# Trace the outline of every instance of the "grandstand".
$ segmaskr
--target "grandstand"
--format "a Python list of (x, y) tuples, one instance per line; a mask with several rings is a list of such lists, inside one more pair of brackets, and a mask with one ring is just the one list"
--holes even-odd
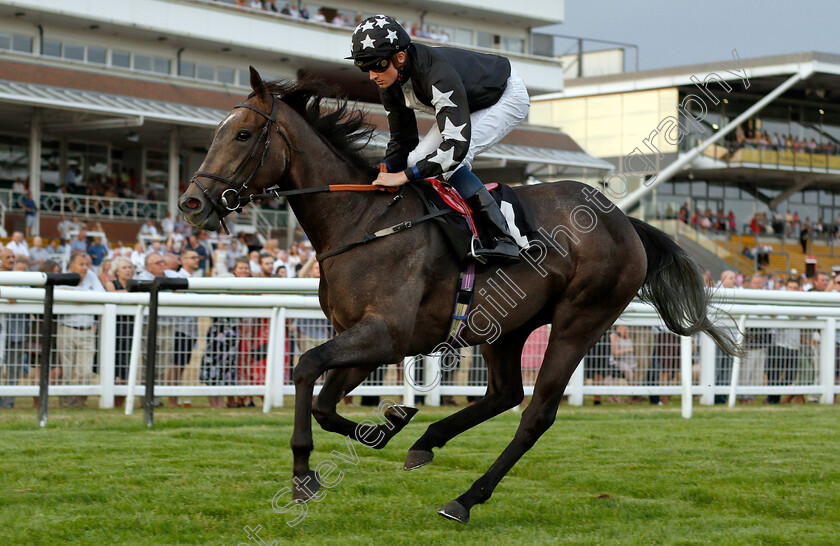
[[(719, 62), (567, 80), (564, 91), (532, 97), (531, 122), (554, 126), (566, 132), (591, 153), (620, 167), (606, 177), (605, 193), (639, 216), (661, 221), (659, 225), (680, 239), (713, 272), (733, 268), (750, 274), (757, 265), (742, 253), (760, 246), (771, 246), (765, 272), (804, 271), (805, 255), (815, 255), (822, 270), (840, 264), (834, 248), (840, 212), (840, 98), (835, 91), (840, 81), (840, 55), (812, 52), (741, 60), (736, 50)], [(634, 192), (646, 181), (653, 189), (638, 202), (628, 203), (612, 181), (626, 181)], [(736, 218), (724, 231), (703, 229), (692, 221), (696, 214), (714, 221), (718, 213)], [(807, 223), (812, 231), (806, 253), (800, 248), (800, 233)], [(757, 215), (774, 216), (779, 220), (753, 227), (750, 220)], [(684, 205), (689, 213), (679, 221), (677, 211)], [(796, 213), (801, 220), (795, 224), (783, 217)], [(593, 176), (588, 182), (602, 187), (605, 181)], [(547, 173), (544, 179), (561, 178), (562, 174)]]
[[(136, 0), (126, 10), (104, 0), (68, 3), (60, 0), (0, 1), (0, 186), (0, 224), (8, 233), (23, 226), (23, 189), (30, 190), (40, 209), (34, 232), (56, 237), (55, 226), (63, 215), (101, 223), (111, 240), (122, 239), (143, 220), (177, 216), (176, 200), (205, 154), (215, 127), (248, 91), (248, 65), (253, 65), (268, 79), (314, 76), (336, 85), (363, 108), (380, 130), (369, 147), (372, 160), (383, 153), (387, 123), (374, 86), (344, 58), (349, 51), (350, 36), (357, 19), (383, 10), (402, 20), (417, 41), (501, 52), (510, 58), (533, 94), (563, 89), (563, 69), (559, 59), (535, 53), (531, 28), (563, 21), (563, 2), (531, 0), (514, 7), (500, 0), (481, 2), (435, 2), (431, 7), (417, 3), (367, 3), (363, 8), (338, 0), (326, 6), (296, 2), (294, 15), (238, 6), (231, 0)], [(553, 128), (522, 126), (474, 165), (486, 181), (523, 182), (550, 168), (576, 173), (606, 173), (614, 165), (589, 155), (567, 135)], [(295, 235), (295, 220), (280, 202), (249, 210), (238, 221), (238, 230), (254, 234), (263, 242), (272, 237), (286, 238), (287, 247)], [(421, 132), (434, 123), (430, 117), (419, 116)]]

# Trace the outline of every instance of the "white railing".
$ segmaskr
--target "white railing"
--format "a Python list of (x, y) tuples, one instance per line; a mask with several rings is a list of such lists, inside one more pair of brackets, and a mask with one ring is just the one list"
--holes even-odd
[[(595, 347), (576, 370), (566, 390), (571, 405), (583, 404), (583, 396), (683, 396), (683, 416), (691, 416), (692, 396), (700, 396), (700, 404), (713, 404), (716, 397), (743, 398), (770, 395), (804, 395), (829, 405), (840, 390), (836, 382), (837, 318), (840, 314), (840, 294), (793, 293), (743, 290), (719, 292), (726, 303), (719, 306), (737, 319), (748, 336), (745, 361), (724, 357), (705, 334), (683, 339), (659, 330), (663, 325), (651, 306), (633, 302), (616, 324), (627, 326), (634, 353), (632, 367), (603, 357)], [(333, 333), (315, 297), (317, 279), (234, 279), (200, 279), (201, 289), (237, 291), (241, 294), (197, 293), (160, 293), (157, 396), (263, 396), (263, 411), (283, 405), (285, 396), (294, 394), (292, 371), (302, 353), (330, 337)], [(142, 355), (146, 348), (143, 324), (147, 312), (148, 294), (82, 292), (56, 288), (54, 312), (59, 324), (71, 316), (94, 315), (97, 329), (58, 328), (52, 366), (63, 371), (50, 387), (51, 396), (100, 396), (100, 408), (114, 407), (115, 397), (127, 396), (127, 414), (133, 409), (133, 397), (143, 394)], [(443, 370), (438, 356), (420, 356), (376, 371), (351, 395), (400, 396), (410, 405), (421, 395), (426, 405), (438, 405), (444, 396), (482, 396), (487, 384), (487, 368), (474, 348), (465, 348), (456, 365)], [(37, 396), (37, 358), (44, 289), (0, 286), (0, 346), (4, 347), (1, 396)], [(526, 395), (531, 395), (548, 338), (546, 326), (534, 333), (523, 351), (523, 381)], [(74, 346), (73, 342), (86, 337), (87, 349)], [(271, 291), (274, 295), (242, 295)], [(229, 351), (219, 350), (226, 341)]]
[[(76, 216), (81, 218), (97, 220), (121, 220), (142, 221), (153, 219), (158, 221), (166, 217), (168, 207), (167, 202), (70, 194), (42, 192), (40, 197), (39, 212), (59, 215)], [(0, 189), (0, 203), (10, 212), (24, 212), (23, 205), (25, 193), (6, 189)]]

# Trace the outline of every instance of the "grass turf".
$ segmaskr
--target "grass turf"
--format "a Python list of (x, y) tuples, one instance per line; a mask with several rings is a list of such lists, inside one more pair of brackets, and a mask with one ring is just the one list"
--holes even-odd
[[(465, 526), (436, 515), (435, 510), (460, 494), (488, 468), (512, 437), (520, 415), (511, 411), (462, 435), (437, 453), (433, 464), (408, 473), (401, 469), (406, 450), (431, 422), (451, 413), (452, 409), (422, 408), (416, 419), (381, 452), (356, 444), (356, 466), (330, 452), (349, 453), (344, 438), (316, 429), (312, 465), (331, 459), (345, 475), (319, 502), (309, 502), (307, 516), (293, 528), (285, 523), (301, 513), (297, 507), (281, 514), (272, 510), (272, 497), (291, 484), (291, 407), (266, 416), (253, 409), (212, 411), (208, 408), (157, 410), (154, 430), (144, 428), (141, 411), (129, 418), (114, 410), (52, 409), (47, 430), (37, 429), (34, 409), (0, 412), (0, 544), (253, 544), (243, 527), (258, 528), (263, 543), (343, 544), (511, 544), (516, 543), (627, 544), (837, 544), (840, 518), (840, 408), (831, 406), (696, 408), (693, 420), (682, 420), (677, 407), (620, 406), (572, 408), (562, 405), (556, 423), (504, 479), (489, 502), (472, 509), (472, 521)], [(371, 418), (370, 408), (341, 408), (354, 420)], [(278, 510), (290, 501), (290, 492), (277, 496)]]

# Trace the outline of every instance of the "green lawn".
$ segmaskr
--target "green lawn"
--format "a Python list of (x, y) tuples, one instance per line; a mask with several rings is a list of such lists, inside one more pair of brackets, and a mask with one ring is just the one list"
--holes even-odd
[[(299, 512), (275, 513), (270, 503), (277, 492), (291, 485), (291, 407), (266, 416), (253, 409), (212, 411), (208, 408), (157, 410), (154, 430), (144, 429), (141, 411), (129, 418), (115, 410), (51, 409), (49, 428), (37, 430), (34, 409), (0, 412), (0, 544), (251, 544), (243, 528), (260, 526), (263, 542), (318, 544), (511, 544), (515, 543), (632, 544), (838, 544), (840, 537), (840, 407), (808, 406), (725, 408), (696, 408), (693, 420), (683, 420), (676, 405), (663, 407), (639, 405), (572, 408), (562, 405), (555, 425), (501, 483), (491, 501), (472, 510), (472, 521), (466, 526), (439, 517), (435, 510), (464, 491), (492, 462), (512, 437), (520, 415), (509, 412), (463, 435), (438, 452), (432, 465), (410, 472), (401, 470), (405, 452), (431, 421), (451, 413), (451, 409), (422, 408), (415, 420), (381, 452), (356, 444), (357, 466), (330, 454), (332, 450), (348, 452), (344, 438), (316, 430), (313, 464), (331, 458), (345, 476), (319, 503), (309, 502), (307, 516), (294, 528), (285, 524)], [(369, 408), (348, 408), (347, 414), (359, 420), (370, 417)], [(279, 496), (278, 507), (290, 501), (289, 493)]]

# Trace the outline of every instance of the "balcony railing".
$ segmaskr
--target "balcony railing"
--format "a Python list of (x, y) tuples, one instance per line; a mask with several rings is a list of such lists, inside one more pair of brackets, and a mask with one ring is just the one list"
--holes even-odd
[(725, 162), (729, 166), (733, 165), (744, 166), (756, 165), (760, 168), (770, 168), (784, 170), (831, 173), (832, 174), (840, 174), (840, 155), (829, 154), (817, 152), (796, 151), (787, 148), (779, 149), (752, 147), (747, 146), (736, 149), (726, 146), (712, 145), (703, 152), (706, 156)]
[[(158, 221), (164, 218), (168, 211), (167, 202), (68, 194), (43, 192), (40, 194), (39, 212), (51, 214), (73, 216), (93, 220), (113, 220), (144, 221), (150, 219)], [(17, 191), (2, 189), (0, 193), (0, 204), (9, 212), (24, 212), (23, 205), (25, 193)]]

